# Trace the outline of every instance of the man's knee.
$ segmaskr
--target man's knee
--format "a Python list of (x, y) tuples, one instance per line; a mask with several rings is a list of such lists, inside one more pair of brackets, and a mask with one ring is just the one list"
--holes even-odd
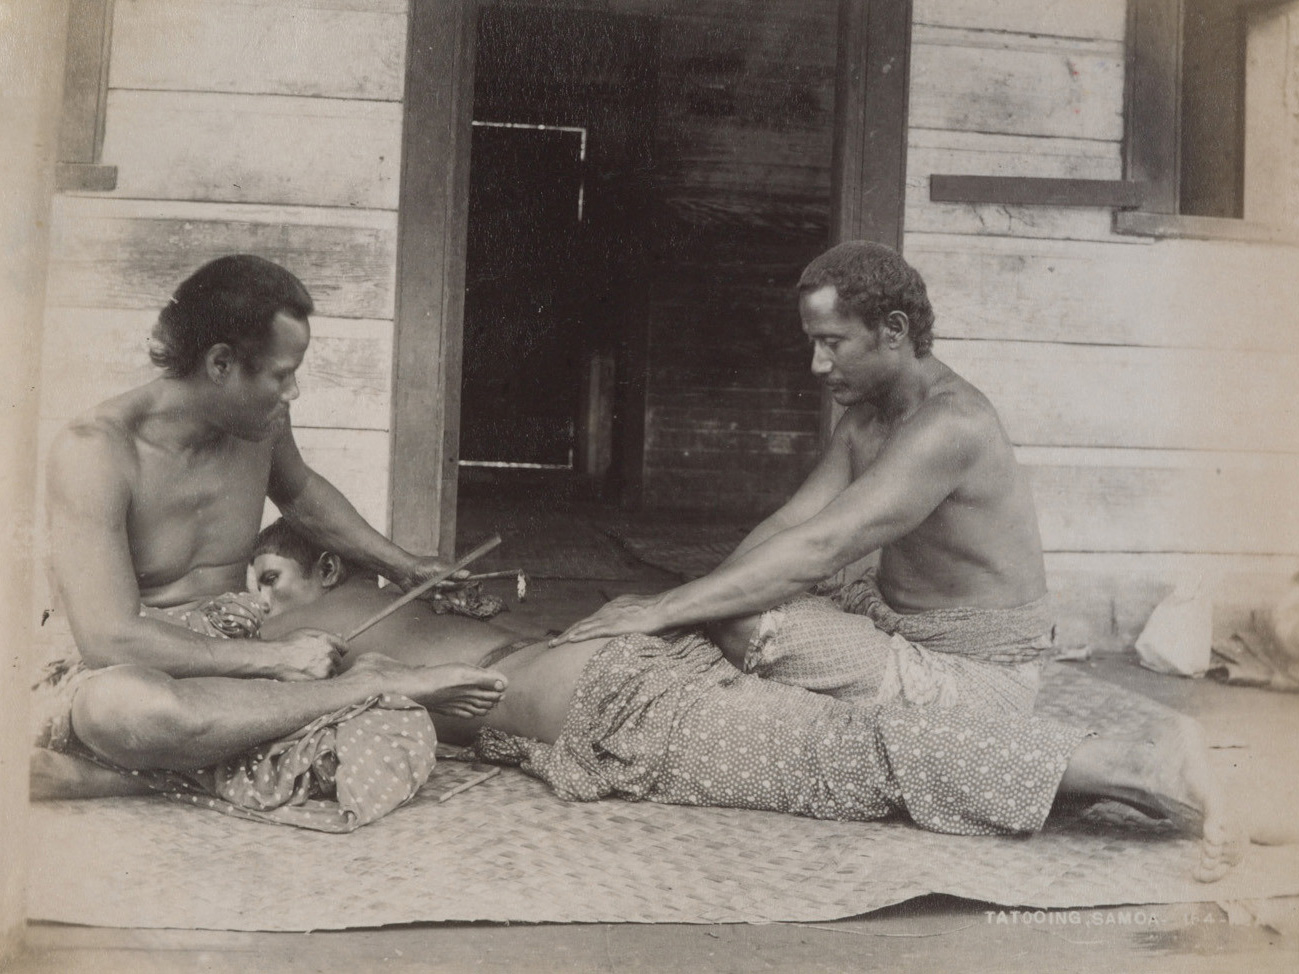
[(121, 767), (135, 769), (176, 767), (176, 754), (184, 753), (185, 744), (204, 733), (200, 719), (185, 705), (176, 691), (174, 679), (157, 671), (142, 667), (122, 666), (89, 680), (77, 691), (72, 708), (73, 731), (84, 744), (101, 757)]

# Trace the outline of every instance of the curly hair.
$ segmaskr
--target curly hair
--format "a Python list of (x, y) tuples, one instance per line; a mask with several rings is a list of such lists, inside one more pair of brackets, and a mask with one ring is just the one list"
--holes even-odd
[(150, 360), (170, 378), (185, 378), (197, 372), (206, 353), (214, 344), (230, 344), (240, 363), (254, 370), (272, 335), (272, 323), (280, 311), (303, 321), (315, 310), (309, 293), (297, 277), (279, 265), (254, 255), (239, 254), (221, 257), (200, 267), (177, 288), (168, 304), (160, 313), (149, 343)]
[(910, 338), (916, 357), (928, 355), (932, 351), (934, 314), (928, 298), (925, 284), (919, 273), (894, 250), (884, 245), (867, 241), (848, 241), (831, 248), (810, 262), (801, 274), (797, 287), (800, 294), (810, 293), (828, 285), (835, 286), (840, 313), (856, 315), (868, 328), (875, 329), (891, 311), (905, 312), (910, 322)]

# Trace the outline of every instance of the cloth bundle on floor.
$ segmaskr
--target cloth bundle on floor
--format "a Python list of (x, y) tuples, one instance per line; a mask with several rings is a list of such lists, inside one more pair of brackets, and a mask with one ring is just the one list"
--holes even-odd
[(140, 772), (151, 787), (174, 800), (205, 806), (233, 816), (343, 834), (374, 821), (410, 800), (429, 778), (435, 763), (436, 735), (428, 711), (403, 696), (383, 695), (319, 718), (298, 732), (245, 755), (196, 772)]

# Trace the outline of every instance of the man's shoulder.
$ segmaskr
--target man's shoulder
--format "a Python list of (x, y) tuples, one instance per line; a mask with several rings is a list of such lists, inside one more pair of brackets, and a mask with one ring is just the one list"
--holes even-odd
[(974, 385), (956, 373), (951, 371), (950, 376), (932, 392), (917, 412), (916, 418), (942, 426), (952, 433), (964, 432), (973, 435), (985, 435), (990, 428), (1000, 429), (1000, 419), (990, 400)]
[(998, 453), (1001, 445), (1008, 442), (1004, 429), (995, 410), (987, 398), (974, 386), (953, 374), (954, 380), (935, 390), (891, 437), (899, 448), (959, 460), (963, 467), (973, 464), (992, 453)]
[(55, 437), (51, 447), (49, 470), (51, 478), (63, 479), (110, 475), (114, 472), (122, 472), (135, 462), (136, 446), (130, 419), (120, 407), (114, 409), (111, 401), (100, 405), (68, 422)]

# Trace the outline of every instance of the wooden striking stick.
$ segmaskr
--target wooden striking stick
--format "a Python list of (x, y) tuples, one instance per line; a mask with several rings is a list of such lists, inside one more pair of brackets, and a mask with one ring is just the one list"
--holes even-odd
[(494, 766), (478, 773), (452, 788), (437, 797), (437, 802), (441, 803), (456, 795), (461, 793), (482, 782), (499, 774), (502, 769), (498, 766)]
[(501, 544), (502, 538), (497, 534), (475, 548), (451, 566), (433, 576), (391, 603), (383, 609), (361, 623), (344, 638), (344, 642), (349, 642), (400, 608), (427, 592), (440, 582), (444, 581), (473, 561)]
[(472, 574), (463, 579), (464, 582), (478, 581), (482, 580), (515, 577), (523, 573), (523, 569), (509, 569), (504, 570)]

